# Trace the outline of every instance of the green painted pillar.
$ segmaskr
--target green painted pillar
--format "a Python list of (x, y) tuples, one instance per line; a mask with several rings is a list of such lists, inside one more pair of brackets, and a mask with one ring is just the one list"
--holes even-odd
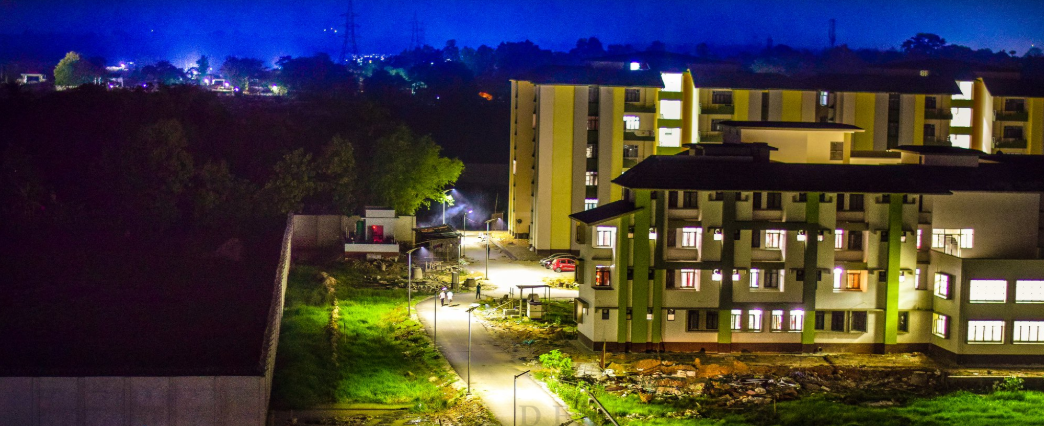
[(613, 264), (616, 270), (612, 271), (617, 285), (618, 303), (618, 334), (617, 339), (618, 343), (623, 344), (628, 341), (628, 336), (629, 324), (626, 313), (627, 309), (630, 305), (630, 286), (627, 277), (630, 260), (629, 240), (627, 236), (628, 227), (630, 222), (630, 216), (625, 216), (616, 220), (617, 222), (617, 237), (615, 251), (615, 258)]
[(651, 325), (651, 343), (660, 344), (663, 340), (663, 295), (665, 284), (665, 276), (666, 272), (663, 266), (665, 246), (667, 238), (667, 191), (658, 191), (655, 203), (655, 222), (653, 226), (656, 230), (656, 239), (654, 243), (654, 281), (652, 285), (652, 297), (653, 319)]
[(735, 261), (735, 244), (734, 233), (739, 229), (737, 225), (737, 197), (735, 192), (725, 192), (723, 196), (722, 215), (722, 232), (721, 271), (722, 275), (720, 283), (719, 304), (719, 321), (718, 344), (731, 344), (732, 331), (731, 326), (731, 313), (733, 305), (732, 273)]
[(893, 345), (897, 344), (898, 323), (899, 280), (901, 263), (901, 249), (903, 196), (899, 194), (891, 194), (889, 206), (887, 272), (886, 300), (884, 313), (885, 317), (885, 324), (884, 341), (885, 345)]
[(631, 299), (633, 308), (631, 338), (631, 343), (649, 343), (649, 321), (647, 317), (647, 312), (650, 307), (649, 298), (650, 293), (649, 282), (650, 261), (651, 255), (650, 233), (652, 208), (651, 197), (651, 190), (637, 190), (635, 194), (635, 205), (640, 209), (634, 213), (633, 250), (633, 276), (631, 290), (632, 295)]
[(818, 284), (818, 247), (819, 243), (818, 236), (820, 226), (819, 219), (821, 193), (807, 193), (806, 198), (806, 220), (807, 228), (805, 241), (803, 295), (805, 314), (801, 340), (803, 345), (813, 345), (815, 341), (815, 318), (816, 296)]

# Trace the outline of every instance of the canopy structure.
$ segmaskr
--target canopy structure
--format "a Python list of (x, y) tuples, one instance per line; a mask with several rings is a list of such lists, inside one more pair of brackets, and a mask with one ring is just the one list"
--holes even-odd
[(519, 289), (520, 298), (524, 298), (524, 290), (530, 290), (530, 294), (536, 294), (535, 292), (539, 289), (544, 289), (544, 298), (550, 301), (550, 285), (546, 284), (516, 284), (515, 287)]

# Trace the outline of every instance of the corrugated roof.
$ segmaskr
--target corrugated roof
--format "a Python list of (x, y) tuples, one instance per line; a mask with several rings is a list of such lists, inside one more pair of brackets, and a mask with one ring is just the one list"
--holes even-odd
[(663, 88), (663, 82), (658, 71), (641, 70), (635, 71), (607, 68), (555, 65), (548, 65), (534, 70), (521, 76), (518, 80), (528, 81), (535, 84), (556, 85), (595, 85), (629, 87), (648, 87)]
[(602, 222), (628, 214), (641, 209), (636, 207), (631, 201), (619, 200), (588, 210), (569, 215), (575, 220), (590, 225)]
[(1044, 191), (1044, 173), (1040, 169), (1030, 170), (1006, 164), (981, 164), (977, 167), (959, 167), (908, 165), (864, 165), (737, 162), (725, 161), (711, 157), (681, 156), (652, 156), (612, 181), (624, 187), (635, 189), (739, 191), (815, 192), (891, 193), (938, 194), (954, 191), (996, 191), (1001, 192), (1024, 191)]
[(990, 94), (994, 96), (1005, 97), (1044, 97), (1044, 80), (1034, 79), (1013, 79), (991, 78), (984, 78), (983, 80)]
[(853, 125), (838, 123), (800, 122), (778, 121), (742, 121), (726, 120), (720, 122), (720, 125), (738, 128), (767, 129), (784, 129), (807, 130), (841, 131), (854, 132), (862, 132), (865, 130)]

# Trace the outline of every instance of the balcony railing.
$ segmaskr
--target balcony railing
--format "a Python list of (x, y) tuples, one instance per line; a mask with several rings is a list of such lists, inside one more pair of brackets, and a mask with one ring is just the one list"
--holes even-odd
[(655, 113), (656, 109), (655, 105), (643, 105), (631, 103), (624, 103), (624, 112), (639, 113)]
[(994, 148), (1025, 149), (1027, 146), (1027, 140), (1020, 138), (1001, 138), (995, 140)]
[(624, 140), (633, 141), (655, 141), (655, 137), (654, 133), (650, 130), (637, 130), (633, 131), (624, 131)]
[(953, 118), (952, 114), (949, 110), (945, 109), (925, 109), (924, 119), (929, 119), (950, 120)]
[(923, 145), (940, 146), (950, 146), (950, 142), (947, 138), (934, 136), (925, 136)]
[(995, 121), (1007, 121), (1024, 122), (1028, 121), (1028, 111), (995, 111)]
[(707, 104), (705, 105), (701, 105), (701, 114), (727, 115), (733, 115), (735, 109), (734, 105), (728, 104)]
[(700, 132), (700, 142), (723, 142), (723, 137), (721, 132)]

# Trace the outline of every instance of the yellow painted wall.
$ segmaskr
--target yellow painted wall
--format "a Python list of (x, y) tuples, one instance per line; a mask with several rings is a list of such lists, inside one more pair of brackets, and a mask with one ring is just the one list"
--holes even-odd
[(925, 105), (925, 95), (915, 95), (913, 134), (913, 145), (924, 145), (924, 127)]
[[(612, 134), (612, 141), (599, 141), (599, 143), (607, 143), (611, 142), (612, 146), (611, 167), (611, 174), (610, 179), (614, 179), (622, 173), (623, 151), (623, 143), (624, 123), (622, 118), (624, 113), (625, 88), (617, 87), (612, 89), (613, 93)], [(620, 200), (622, 195), (622, 188), (615, 184), (610, 186), (610, 198), (609, 202)], [(653, 143), (658, 145), (658, 141)], [(600, 177), (601, 180), (606, 177)]]
[(802, 113), (802, 91), (783, 90), (782, 93), (782, 102), (781, 121), (791, 121), (796, 122), (801, 121)]
[(571, 222), (567, 216), (571, 214), (572, 178), (574, 98), (573, 93), (574, 88), (570, 86), (555, 86), (554, 102), (552, 164), (552, 177), (551, 224), (550, 247), (570, 247), (570, 230)]
[(696, 109), (693, 103), (698, 101), (694, 98), (694, 84), (690, 73), (687, 71), (682, 74), (682, 119), (681, 144), (693, 143), (697, 140), (694, 134), (694, 129), (693, 122)]
[(750, 91), (746, 90), (733, 90), (733, 95), (734, 113), (733, 120), (742, 121), (748, 120), (749, 114), (749, 103)]
[(1026, 124), (1025, 133), (1028, 143), (1028, 153), (1039, 155), (1044, 154), (1044, 98), (1027, 98), (1029, 119)]
[(856, 93), (855, 96), (856, 103), (855, 108), (855, 116), (854, 125), (864, 129), (864, 132), (853, 134), (852, 141), (852, 150), (873, 150), (874, 146), (874, 135), (875, 113), (876, 95), (873, 93)]

